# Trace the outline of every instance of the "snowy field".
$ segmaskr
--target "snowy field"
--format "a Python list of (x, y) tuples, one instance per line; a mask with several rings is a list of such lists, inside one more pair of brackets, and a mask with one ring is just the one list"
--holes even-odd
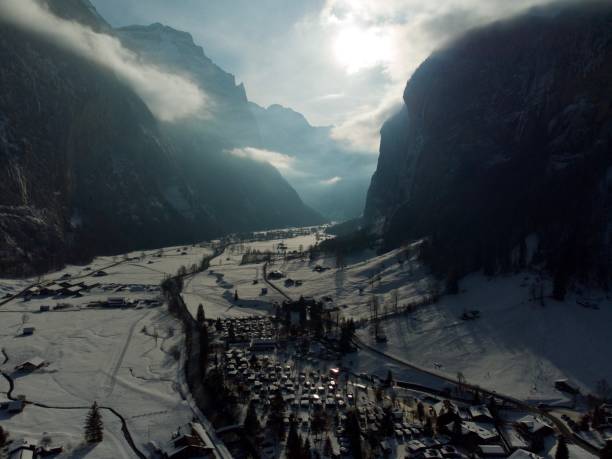
[[(105, 428), (105, 441), (94, 447), (83, 447), (83, 425), (87, 410), (94, 400), (104, 407), (112, 408), (125, 418), (129, 430), (138, 448), (144, 452), (149, 439), (163, 445), (177, 427), (191, 420), (194, 414), (183, 399), (179, 385), (179, 354), (183, 338), (180, 323), (168, 315), (165, 306), (149, 307), (143, 302), (160, 300), (158, 286), (164, 276), (175, 273), (181, 265), (190, 266), (213, 252), (207, 247), (165, 248), (160, 258), (158, 251), (149, 251), (141, 259), (141, 253), (128, 254), (129, 259), (137, 256), (139, 260), (99, 257), (91, 265), (78, 267), (72, 266), (44, 277), (49, 280), (58, 279), (67, 273), (71, 274), (69, 281), (79, 276), (86, 276), (102, 284), (79, 297), (49, 297), (13, 300), (0, 307), (0, 346), (9, 358), (0, 368), (15, 381), (13, 396), (23, 395), (28, 400), (48, 407), (27, 405), (22, 413), (10, 415), (5, 411), (0, 411), (0, 422), (15, 441), (25, 437), (39, 442), (45, 436), (51, 437), (53, 444), (62, 444), (66, 452), (58, 457), (128, 458), (135, 457), (122, 432), (120, 419), (105, 408), (102, 412)], [(91, 302), (104, 301), (110, 296), (120, 296), (139, 305), (135, 308), (117, 309), (90, 307)], [(31, 373), (16, 371), (15, 366), (34, 357), (41, 357), (48, 365)], [(15, 293), (37, 280), (30, 279), (22, 281), (0, 281), (4, 291)], [(40, 312), (40, 305), (55, 306), (58, 302), (70, 305), (68, 309)], [(0, 378), (0, 399), (5, 400), (9, 387), (5, 378)], [(107, 276), (92, 278), (90, 273), (102, 268), (107, 272)], [(23, 326), (36, 328), (32, 336), (22, 336)], [(0, 354), (0, 363), (5, 360)]]
[[(268, 251), (276, 253), (280, 244), (284, 243), (289, 251), (297, 250), (301, 247), (305, 249), (317, 242), (315, 234), (288, 239), (252, 242), (227, 248), (222, 254), (211, 261), (209, 270), (186, 279), (183, 291), (183, 297), (190, 311), (195, 315), (199, 304), (203, 305), (206, 317), (210, 319), (219, 318), (244, 317), (254, 315), (264, 315), (270, 313), (272, 303), (277, 302), (282, 302), (285, 298), (266, 284), (263, 278), (263, 267), (264, 263), (240, 264), (244, 251), (249, 248), (263, 252)], [(279, 269), (278, 263), (270, 266), (269, 270)], [(268, 293), (262, 296), (262, 288), (268, 288)], [(234, 295), (237, 290), (239, 300), (234, 302)]]

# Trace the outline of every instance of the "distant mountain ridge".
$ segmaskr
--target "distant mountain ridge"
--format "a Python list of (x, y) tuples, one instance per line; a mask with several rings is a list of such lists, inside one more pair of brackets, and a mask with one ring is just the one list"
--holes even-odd
[[(480, 268), (491, 274), (517, 269), (530, 262), (542, 265), (555, 275), (555, 296), (561, 297), (571, 278), (608, 285), (612, 272), (610, 254), (612, 204), (612, 6), (606, 1), (538, 8), (520, 17), (477, 29), (429, 57), (412, 76), (405, 89), (403, 109), (383, 125), (379, 161), (368, 194), (364, 218), (390, 248), (412, 238), (429, 238), (423, 254), (437, 273), (453, 278)], [(528, 239), (536, 244), (528, 250)]]
[[(193, 73), (202, 72), (197, 82), (214, 99), (217, 117), (213, 121), (196, 118), (174, 123), (159, 123), (141, 99), (111, 72), (5, 22), (0, 23), (0, 155), (0, 273), (12, 275), (29, 274), (100, 253), (115, 253), (142, 248), (192, 242), (228, 232), (320, 223), (323, 219), (303, 203), (295, 191), (274, 168), (266, 164), (226, 154), (226, 150), (253, 142), (259, 133), (249, 108), (243, 86), (235, 85), (233, 77), (215, 66), (191, 41), (189, 35), (154, 25), (144, 33), (179, 52), (175, 67), (191, 65)], [(80, 22), (99, 31), (114, 33), (87, 0), (55, 0), (47, 4), (59, 16)], [(127, 28), (116, 33), (122, 40), (144, 38), (139, 28)], [(154, 58), (154, 48), (147, 58)]]

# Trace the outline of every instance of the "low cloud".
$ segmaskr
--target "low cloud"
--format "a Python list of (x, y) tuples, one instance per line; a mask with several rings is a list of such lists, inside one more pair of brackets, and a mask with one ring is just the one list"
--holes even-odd
[(295, 161), (295, 158), (285, 154), (273, 151), (251, 147), (246, 147), (244, 148), (237, 148), (227, 151), (228, 153), (241, 158), (248, 158), (256, 161), (270, 164), (284, 173), (289, 173), (293, 172), (293, 165)]
[(342, 181), (342, 177), (338, 176), (336, 176), (326, 180), (322, 180), (319, 182), (323, 185), (334, 185)]
[(67, 50), (91, 61), (100, 66), (111, 70), (140, 96), (155, 116), (162, 121), (172, 121), (191, 116), (206, 116), (206, 96), (198, 86), (185, 77), (164, 71), (141, 61), (137, 55), (123, 47), (118, 39), (107, 34), (96, 32), (90, 28), (79, 23), (62, 19), (54, 15), (50, 11), (33, 0), (0, 0), (0, 20), (8, 22), (37, 35)]

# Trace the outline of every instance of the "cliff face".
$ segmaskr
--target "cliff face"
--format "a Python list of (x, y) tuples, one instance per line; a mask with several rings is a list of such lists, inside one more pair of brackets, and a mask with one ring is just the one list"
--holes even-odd
[(372, 227), (382, 234), (388, 247), (412, 238), (431, 237), (427, 256), (438, 273), (463, 273), (484, 267), (490, 273), (526, 263), (526, 237), (540, 241), (533, 262), (543, 261), (561, 280), (573, 274), (602, 279), (609, 277), (610, 170), (612, 155), (612, 5), (592, 2), (587, 4), (535, 10), (522, 17), (476, 30), (428, 58), (408, 82), (404, 95), (405, 107), (383, 126), (378, 167), (369, 189), (365, 217)]
[[(203, 77), (200, 83), (221, 80), (217, 88), (206, 88), (216, 99), (218, 117), (210, 120), (189, 120), (182, 124), (160, 124), (139, 97), (113, 74), (40, 38), (0, 21), (0, 191), (0, 272), (5, 275), (28, 274), (99, 253), (115, 253), (134, 249), (192, 242), (225, 232), (320, 222), (321, 218), (304, 205), (297, 194), (272, 166), (226, 155), (225, 148), (237, 145), (225, 136), (212, 137), (199, 131), (218, 131), (214, 124), (218, 121), (231, 133), (245, 132), (246, 137), (257, 135), (257, 128), (248, 109), (244, 90), (232, 83), (234, 78), (215, 68), (213, 78)], [(56, 14), (85, 24), (96, 30), (113, 33), (86, 0), (55, 0), (48, 5)], [(182, 48), (177, 47), (181, 59), (195, 66), (202, 55), (181, 54)]]

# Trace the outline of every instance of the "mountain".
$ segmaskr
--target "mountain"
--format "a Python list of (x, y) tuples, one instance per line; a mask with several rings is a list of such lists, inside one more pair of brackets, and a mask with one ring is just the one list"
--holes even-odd
[(187, 76), (203, 90), (207, 98), (208, 113), (206, 118), (195, 117), (178, 122), (161, 123), (160, 127), (175, 148), (176, 158), (192, 186), (195, 196), (210, 212), (221, 227), (237, 231), (286, 226), (297, 226), (324, 222), (324, 218), (303, 204), (296, 192), (274, 167), (267, 163), (243, 156), (230, 154), (233, 150), (247, 147), (260, 148), (262, 143), (258, 125), (250, 109), (244, 86), (235, 82), (235, 77), (221, 69), (208, 58), (201, 47), (195, 44), (191, 35), (158, 23), (147, 26), (133, 26), (117, 29), (115, 33), (125, 47), (135, 52), (146, 61), (165, 69)]
[(332, 126), (312, 126), (302, 114), (277, 104), (264, 108), (254, 103), (249, 104), (258, 125), (263, 149), (290, 155), (294, 162), (292, 170), (286, 172), (287, 178), (307, 204), (328, 218), (334, 220), (345, 220), (360, 216), (362, 213), (373, 164), (372, 156), (366, 153), (358, 153), (348, 150), (332, 137)]
[(555, 296), (561, 298), (570, 279), (607, 283), (610, 277), (610, 245), (612, 154), (612, 5), (605, 1), (536, 8), (522, 16), (475, 30), (431, 55), (416, 71), (405, 88), (403, 109), (383, 125), (379, 161), (368, 192), (364, 216), (371, 229), (380, 235), (388, 248), (414, 238), (429, 238), (423, 254), (437, 274), (453, 277), (483, 268), (487, 274), (520, 268), (529, 262), (543, 266), (555, 275)]
[[(0, 146), (0, 273), (11, 275), (29, 274), (101, 253), (116, 253), (129, 250), (191, 242), (228, 232), (321, 222), (322, 218), (303, 204), (298, 195), (276, 170), (269, 165), (228, 154), (226, 149), (240, 144), (241, 134), (250, 139), (258, 133), (242, 87), (233, 85), (233, 78), (216, 67), (191, 46), (178, 46), (186, 40), (185, 34), (173, 34), (173, 42), (164, 44), (186, 53), (180, 57), (195, 69), (211, 73), (215, 85), (204, 89), (215, 98), (218, 118), (206, 119), (196, 118), (174, 123), (159, 122), (138, 95), (112, 72), (47, 40), (0, 20)], [(55, 0), (47, 4), (56, 15), (82, 23), (97, 31), (114, 33), (87, 0)], [(226, 125), (224, 134), (218, 137), (218, 125)]]

